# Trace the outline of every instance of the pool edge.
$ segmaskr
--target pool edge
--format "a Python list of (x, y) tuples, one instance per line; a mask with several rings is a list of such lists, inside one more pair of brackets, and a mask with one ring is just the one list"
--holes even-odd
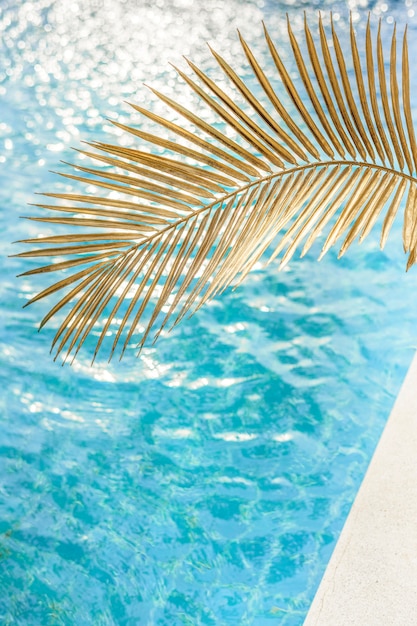
[(413, 624), (417, 614), (417, 354), (415, 354), (358, 493), (304, 623), (304, 626), (335, 626), (352, 624), (358, 626)]

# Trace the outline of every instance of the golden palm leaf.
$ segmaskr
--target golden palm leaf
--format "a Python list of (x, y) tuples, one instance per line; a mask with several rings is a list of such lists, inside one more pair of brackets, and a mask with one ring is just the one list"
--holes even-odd
[[(56, 262), (28, 271), (25, 275), (55, 271), (73, 271), (30, 300), (29, 304), (66, 288), (65, 293), (41, 322), (41, 327), (71, 301), (72, 306), (60, 324), (52, 342), (57, 354), (76, 355), (92, 329), (102, 320), (94, 359), (110, 327), (116, 329), (110, 359), (120, 342), (122, 356), (134, 333), (141, 332), (140, 349), (155, 325), (158, 335), (169, 324), (174, 325), (229, 286), (241, 282), (268, 249), (270, 261), (283, 252), (281, 265), (286, 264), (302, 243), (302, 256), (329, 223), (322, 254), (343, 237), (340, 253), (344, 253), (356, 237), (364, 240), (384, 210), (381, 239), (383, 247), (399, 207), (404, 206), (403, 244), (408, 254), (408, 267), (417, 261), (417, 148), (411, 112), (407, 31), (403, 35), (401, 61), (397, 60), (397, 38), (394, 26), (388, 53), (383, 48), (380, 23), (375, 40), (368, 20), (363, 62), (360, 57), (356, 35), (351, 21), (349, 50), (344, 51), (332, 22), (328, 34), (320, 17), (316, 40), (305, 20), (303, 42), (298, 42), (288, 21), (289, 41), (302, 83), (301, 89), (296, 86), (265, 27), (265, 38), (276, 72), (269, 78), (242, 37), (238, 35), (247, 60), (264, 94), (263, 103), (222, 57), (212, 50), (214, 58), (237, 94), (233, 97), (189, 60), (195, 78), (176, 70), (202, 105), (207, 106), (222, 124), (209, 125), (203, 118), (162, 93), (151, 91), (186, 123), (177, 124), (135, 105), (131, 106), (159, 127), (160, 136), (112, 122), (136, 138), (165, 151), (163, 155), (135, 148), (96, 142), (83, 154), (105, 165), (102, 169), (74, 165), (78, 173), (64, 176), (112, 192), (102, 196), (70, 193), (46, 193), (60, 204), (38, 204), (49, 213), (31, 220), (78, 227), (81, 232), (24, 240), (43, 247), (18, 255), (24, 257), (56, 257)], [(282, 101), (291, 100), (291, 111)], [(345, 59), (350, 58), (351, 73)]]

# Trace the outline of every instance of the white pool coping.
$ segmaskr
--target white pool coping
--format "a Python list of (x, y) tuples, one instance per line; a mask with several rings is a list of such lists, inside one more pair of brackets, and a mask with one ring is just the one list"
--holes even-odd
[(408, 626), (417, 625), (417, 354), (413, 360), (382, 435), (306, 619), (303, 626)]

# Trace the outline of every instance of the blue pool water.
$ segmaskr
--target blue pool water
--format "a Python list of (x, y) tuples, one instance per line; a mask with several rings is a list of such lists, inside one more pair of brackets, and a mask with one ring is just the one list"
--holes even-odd
[[(377, 233), (338, 262), (334, 252), (317, 265), (318, 247), (303, 261), (294, 260), (282, 274), (273, 266), (253, 272), (239, 289), (224, 294), (136, 359), (132, 349), (121, 363), (106, 364), (104, 355), (92, 369), (88, 352), (82, 353), (72, 368), (59, 366), (48, 356), (53, 330), (35, 331), (49, 303), (41, 303), (22, 311), (20, 307), (40, 286), (39, 280), (13, 278), (30, 267), (27, 260), (6, 258), (17, 250), (9, 242), (40, 233), (37, 226), (19, 219), (37, 192), (68, 188), (48, 171), (73, 158), (70, 149), (84, 139), (107, 138), (112, 131), (105, 117), (128, 121), (126, 98), (158, 109), (143, 86), (143, 81), (175, 90), (174, 74), (167, 64), (185, 53), (207, 64), (206, 39), (239, 58), (235, 30), (238, 26), (260, 56), (265, 53), (259, 23), (265, 18), (273, 33), (281, 33), (286, 9), (298, 16), (300, 6), (292, 2), (192, 0), (149, 2), (90, 0), (69, 4), (63, 0), (1, 1), (0, 6), (0, 211), (3, 258), (0, 306), (0, 403), (0, 623), (26, 625), (201, 625), (301, 625), (388, 415), (416, 345), (416, 270), (405, 276), (400, 223), (395, 226), (388, 249), (380, 253)], [(403, 25), (407, 18), (415, 34), (417, 1), (360, 3), (359, 30), (369, 8), (389, 24), (393, 16)], [(342, 29), (346, 27), (346, 5), (331, 3)], [(314, 3), (302, 3), (309, 16), (315, 15)], [(417, 37), (410, 37), (413, 55)]]

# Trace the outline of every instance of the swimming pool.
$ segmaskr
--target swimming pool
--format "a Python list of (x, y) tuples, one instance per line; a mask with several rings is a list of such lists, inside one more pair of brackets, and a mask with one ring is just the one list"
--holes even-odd
[[(394, 400), (416, 344), (415, 271), (405, 277), (399, 222), (384, 253), (379, 252), (377, 234), (336, 263), (336, 251), (317, 264), (318, 246), (302, 261), (295, 260), (280, 274), (274, 266), (253, 272), (239, 289), (223, 295), (135, 360), (133, 349), (121, 363), (105, 364), (105, 356), (90, 370), (88, 353), (81, 353), (73, 368), (62, 368), (48, 357), (51, 330), (35, 333), (47, 303), (19, 310), (40, 283), (13, 277), (28, 268), (27, 261), (4, 258), (1, 305), (1, 334), (0, 541), (0, 622), (7, 624), (282, 624), (294, 626), (302, 622)], [(8, 242), (39, 232), (38, 226), (19, 220), (36, 193), (64, 187), (49, 171), (61, 160), (72, 160), (70, 146), (113, 132), (104, 120), (108, 115), (126, 122), (130, 110), (122, 101), (148, 102), (142, 80), (174, 88), (174, 74), (167, 64), (185, 53), (202, 64), (209, 61), (203, 41), (210, 40), (219, 51), (238, 52), (234, 29), (238, 27), (262, 57), (261, 18), (277, 36), (284, 30), (283, 9), (294, 11), (294, 4), (250, 2), (197, 2), (86, 2), (69, 6), (62, 1), (42, 1), (2, 3), (0, 15), (1, 48), (0, 55), (0, 195), (2, 244), (7, 255), (15, 252)], [(372, 5), (373, 12), (403, 23), (406, 15), (415, 29), (414, 2)], [(332, 5), (343, 28), (345, 7)], [(315, 5), (302, 4), (311, 15)]]

